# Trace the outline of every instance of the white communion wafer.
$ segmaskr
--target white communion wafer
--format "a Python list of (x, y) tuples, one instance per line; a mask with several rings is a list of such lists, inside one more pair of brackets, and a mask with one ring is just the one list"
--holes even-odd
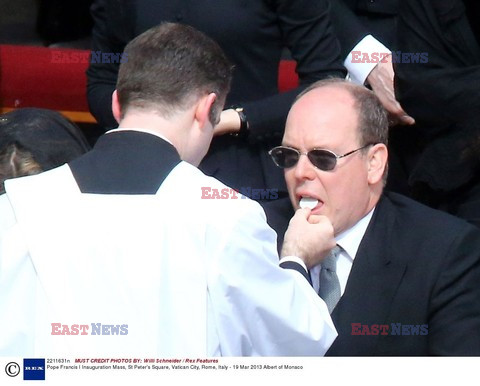
[(318, 200), (310, 197), (303, 197), (300, 201), (299, 205), (300, 205), (301, 209), (306, 208), (312, 209), (316, 207), (318, 203)]

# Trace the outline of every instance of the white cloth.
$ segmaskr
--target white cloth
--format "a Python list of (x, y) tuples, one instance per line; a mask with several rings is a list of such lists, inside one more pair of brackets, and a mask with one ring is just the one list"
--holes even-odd
[[(0, 356), (41, 356), (73, 354), (117, 355), (158, 355), (175, 357), (228, 356), (298, 356), (323, 355), (337, 335), (325, 304), (297, 271), (279, 269), (274, 231), (266, 225), (264, 212), (258, 204), (249, 199), (203, 200), (201, 187), (224, 189), (224, 185), (182, 161), (167, 177), (156, 195), (101, 195), (81, 193), (67, 165), (38, 175), (6, 181), (6, 194), (0, 197)], [(128, 335), (91, 335), (91, 325), (87, 335), (52, 335), (52, 323), (88, 325), (99, 323), (106, 325), (128, 325)]]
[[(367, 53), (369, 58), (372, 58), (372, 54), (390, 54), (391, 52), (389, 49), (371, 35), (367, 35), (355, 46), (344, 61), (344, 65), (348, 72), (347, 78), (353, 82), (359, 84), (364, 85), (368, 76), (378, 63), (378, 62), (353, 62), (353, 53), (356, 52)], [(359, 58), (363, 58), (361, 54)]]
[[(343, 232), (336, 237), (336, 244), (342, 248), (337, 258), (336, 269), (336, 273), (340, 283), (341, 295), (344, 294), (349, 275), (352, 268), (354, 259), (364, 235), (373, 215), (375, 208), (374, 208), (351, 228)], [(321, 264), (313, 267), (310, 272), (313, 288), (318, 292), (319, 288), (319, 280), (321, 268)]]

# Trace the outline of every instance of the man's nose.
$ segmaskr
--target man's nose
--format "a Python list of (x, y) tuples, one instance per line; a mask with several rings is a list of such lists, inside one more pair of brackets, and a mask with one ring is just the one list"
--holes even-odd
[(311, 163), (306, 154), (301, 154), (297, 163), (295, 167), (295, 177), (299, 180), (312, 180), (314, 179), (316, 174), (314, 165)]

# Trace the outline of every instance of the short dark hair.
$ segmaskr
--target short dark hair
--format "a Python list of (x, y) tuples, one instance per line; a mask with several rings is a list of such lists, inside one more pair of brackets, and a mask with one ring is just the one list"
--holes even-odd
[(233, 67), (218, 44), (201, 32), (189, 26), (175, 23), (163, 23), (146, 31), (127, 44), (124, 53), (125, 60), (120, 66), (116, 89), (123, 116), (129, 107), (153, 109), (162, 116), (167, 117), (173, 113), (187, 108), (193, 97), (197, 98), (201, 95), (214, 92), (217, 96), (210, 115), (210, 119), (213, 124), (217, 123), (224, 102), (230, 86)]
[(388, 146), (388, 135), (389, 129), (387, 113), (377, 96), (370, 90), (363, 86), (355, 84), (346, 80), (339, 78), (330, 78), (315, 82), (298, 95), (297, 100), (310, 91), (321, 87), (332, 86), (343, 88), (348, 91), (354, 100), (355, 106), (358, 112), (358, 130), (360, 146), (372, 143), (382, 143)]

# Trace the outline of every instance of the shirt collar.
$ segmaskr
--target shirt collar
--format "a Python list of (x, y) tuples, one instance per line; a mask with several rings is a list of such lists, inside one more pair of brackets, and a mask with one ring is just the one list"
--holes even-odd
[(338, 235), (336, 239), (337, 244), (344, 250), (353, 261), (355, 257), (361, 242), (372, 217), (375, 207), (352, 227)]
[(172, 142), (164, 136), (155, 131), (147, 129), (139, 128), (124, 128), (118, 127), (120, 128), (113, 129), (106, 132), (106, 134), (115, 132), (128, 131), (133, 131), (142, 132), (157, 136), (167, 142), (173, 146)]

